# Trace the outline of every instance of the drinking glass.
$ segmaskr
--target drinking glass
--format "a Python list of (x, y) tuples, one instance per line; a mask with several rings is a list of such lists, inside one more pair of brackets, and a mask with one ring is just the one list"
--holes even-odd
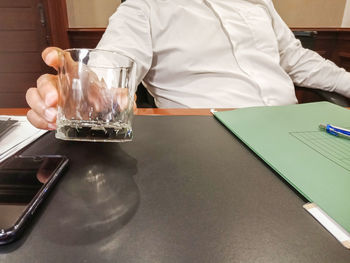
[(106, 142), (115, 142), (128, 141), (132, 140), (132, 128), (133, 108), (136, 85), (135, 81), (136, 77), (136, 67), (134, 61), (126, 55), (117, 52), (95, 49), (69, 49), (62, 51), (59, 55), (59, 59), (58, 108), (56, 138), (67, 140), (83, 141)]

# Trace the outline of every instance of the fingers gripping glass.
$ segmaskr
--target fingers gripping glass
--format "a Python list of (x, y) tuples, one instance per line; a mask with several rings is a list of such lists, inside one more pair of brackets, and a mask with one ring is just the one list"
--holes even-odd
[(114, 52), (96, 49), (92, 50), (88, 49), (70, 49), (62, 52), (59, 56), (60, 61), (58, 91), (59, 94), (56, 138), (67, 140), (90, 141), (128, 141), (132, 139), (132, 128), (133, 106), (136, 87), (135, 79), (136, 77), (136, 69), (134, 61), (126, 56)]

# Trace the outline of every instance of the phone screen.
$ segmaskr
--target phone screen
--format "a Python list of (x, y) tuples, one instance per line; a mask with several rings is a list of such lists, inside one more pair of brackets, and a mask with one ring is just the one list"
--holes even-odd
[(65, 158), (61, 156), (38, 156), (34, 157), (30, 156), (16, 156), (0, 164), (0, 229), (6, 230), (12, 227), (23, 214), (28, 206), (37, 195), (45, 184), (48, 182), (65, 160)]

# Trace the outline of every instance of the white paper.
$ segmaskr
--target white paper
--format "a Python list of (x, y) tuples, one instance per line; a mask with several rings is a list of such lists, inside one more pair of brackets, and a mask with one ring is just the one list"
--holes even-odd
[(0, 120), (6, 120), (10, 118), (19, 121), (0, 138), (0, 162), (2, 162), (6, 159), (14, 154), (21, 149), (41, 136), (48, 131), (38, 129), (31, 125), (25, 116), (10, 116), (0, 115)]

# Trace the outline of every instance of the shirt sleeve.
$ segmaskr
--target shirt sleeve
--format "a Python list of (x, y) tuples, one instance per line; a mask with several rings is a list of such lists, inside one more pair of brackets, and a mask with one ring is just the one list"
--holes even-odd
[(106, 30), (97, 47), (99, 49), (109, 50), (119, 52), (128, 56), (136, 62), (136, 67), (137, 83), (140, 83), (147, 73), (148, 72), (152, 62), (152, 54), (153, 56), (152, 48), (151, 33), (149, 19), (150, 9), (145, 1), (137, 0), (129, 0), (120, 5), (117, 10), (109, 19), (109, 23)]
[(300, 86), (321, 89), (328, 91), (339, 93), (347, 97), (350, 97), (350, 73), (345, 71), (343, 68), (340, 68), (330, 61), (325, 59), (315, 52), (307, 49), (303, 48), (300, 41), (296, 39), (293, 33), (281, 18), (275, 9), (271, 0), (268, 0), (268, 8), (272, 18), (273, 27), (277, 38), (280, 56), (280, 64), (289, 75), (295, 84)]

